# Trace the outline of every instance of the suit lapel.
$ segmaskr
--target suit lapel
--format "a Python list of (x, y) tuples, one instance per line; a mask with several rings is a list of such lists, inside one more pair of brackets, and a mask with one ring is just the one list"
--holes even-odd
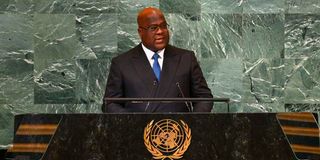
[(171, 86), (170, 85), (176, 82), (171, 82), (173, 81), (176, 74), (177, 69), (180, 62), (180, 56), (176, 53), (173, 52), (170, 47), (167, 47), (164, 54), (164, 58), (163, 65), (161, 73), (160, 85), (156, 96), (159, 97), (166, 97), (166, 94), (169, 89), (173, 89), (169, 87)]
[(148, 87), (150, 94), (149, 94), (146, 95), (152, 96), (151, 94), (154, 94), (151, 92), (155, 92), (154, 85), (154, 81), (156, 78), (151, 67), (149, 62), (142, 48), (141, 44), (137, 46), (137, 48), (136, 52), (132, 58), (133, 66), (136, 69), (137, 73), (137, 74), (140, 78), (142, 83), (143, 83)]

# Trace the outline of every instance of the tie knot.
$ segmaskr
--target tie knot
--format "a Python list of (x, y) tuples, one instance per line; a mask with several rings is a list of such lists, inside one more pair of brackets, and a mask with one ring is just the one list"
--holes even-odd
[(158, 60), (159, 56), (160, 58), (159, 54), (155, 53), (152, 57), (154, 60)]

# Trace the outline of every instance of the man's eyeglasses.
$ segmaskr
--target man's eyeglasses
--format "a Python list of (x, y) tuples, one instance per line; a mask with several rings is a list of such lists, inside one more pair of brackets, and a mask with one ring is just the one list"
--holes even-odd
[(160, 25), (152, 25), (147, 27), (143, 27), (141, 26), (139, 27), (148, 31), (153, 32), (157, 31), (159, 29), (168, 29), (169, 27), (169, 25), (167, 24), (164, 24)]

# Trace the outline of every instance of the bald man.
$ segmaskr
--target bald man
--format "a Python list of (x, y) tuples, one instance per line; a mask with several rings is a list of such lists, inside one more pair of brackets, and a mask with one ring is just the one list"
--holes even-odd
[[(213, 97), (204, 77), (193, 51), (182, 49), (169, 45), (169, 34), (168, 25), (162, 12), (158, 8), (149, 7), (140, 11), (137, 17), (138, 28), (138, 32), (141, 40), (140, 44), (128, 51), (112, 59), (111, 65), (104, 98), (185, 98), (189, 97), (196, 98), (211, 98)], [(210, 112), (214, 103), (203, 102), (191, 103), (141, 103), (137, 104), (129, 103), (117, 103), (104, 101), (102, 108), (103, 112), (111, 113), (128, 112)]]

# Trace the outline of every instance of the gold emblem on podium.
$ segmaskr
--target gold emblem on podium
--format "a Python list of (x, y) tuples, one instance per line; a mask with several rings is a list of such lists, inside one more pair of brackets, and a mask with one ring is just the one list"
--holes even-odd
[(169, 119), (163, 119), (153, 124), (154, 120), (153, 120), (145, 127), (144, 132), (144, 143), (148, 151), (152, 154), (154, 159), (162, 159), (160, 160), (170, 159), (170, 160), (182, 158), (184, 153), (188, 148), (191, 142), (191, 130), (188, 126), (184, 121), (180, 120), (181, 125), (177, 122), (173, 120)]

